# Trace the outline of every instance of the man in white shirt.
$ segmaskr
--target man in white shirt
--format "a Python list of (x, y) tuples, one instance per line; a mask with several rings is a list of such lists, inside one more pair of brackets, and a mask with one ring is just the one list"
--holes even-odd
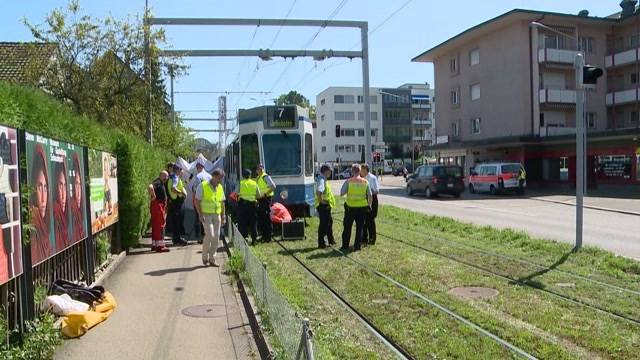
[(374, 245), (376, 241), (376, 225), (375, 221), (378, 211), (378, 197), (377, 197), (379, 190), (378, 178), (370, 172), (370, 168), (368, 164), (363, 164), (361, 167), (361, 176), (368, 181), (372, 195), (371, 211), (367, 215), (363, 233), (363, 242), (366, 244)]
[(190, 209), (191, 216), (185, 216), (185, 229), (189, 237), (190, 240), (196, 240), (201, 244), (204, 234), (203, 225), (200, 220), (200, 216), (197, 212), (195, 194), (198, 187), (201, 183), (210, 180), (211, 176), (208, 172), (204, 170), (204, 165), (198, 162), (196, 165), (196, 172), (192, 177), (188, 187), (188, 194), (187, 199), (185, 202), (185, 215), (187, 214), (186, 208)]

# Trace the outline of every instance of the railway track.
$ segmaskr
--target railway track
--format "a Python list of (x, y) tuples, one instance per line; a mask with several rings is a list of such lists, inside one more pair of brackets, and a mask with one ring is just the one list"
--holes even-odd
[[(525, 359), (537, 359), (536, 357), (494, 334), (453, 311), (422, 294), (410, 288), (386, 274), (372, 268), (368, 265), (353, 258), (347, 254), (337, 249), (330, 249), (339, 253), (360, 267), (416, 298), (477, 332), (481, 335), (487, 337), (513, 353)], [(413, 357), (400, 345), (396, 343), (373, 324), (373, 322), (361, 313), (350, 304), (334, 289), (289, 249), (280, 242), (276, 242), (280, 247), (299, 264), (316, 280), (344, 305), (373, 331), (402, 358), (413, 359)]]

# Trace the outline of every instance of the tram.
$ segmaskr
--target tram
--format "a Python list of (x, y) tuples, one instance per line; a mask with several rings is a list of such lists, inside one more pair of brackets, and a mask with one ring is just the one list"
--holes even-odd
[(307, 109), (295, 105), (277, 106), (272, 105), (239, 110), (237, 132), (225, 150), (225, 171), (227, 175), (228, 189), (232, 189), (236, 187), (242, 175), (242, 169), (251, 169), (254, 177), (257, 164), (262, 163), (266, 171), (277, 185), (273, 200), (286, 206), (294, 216), (303, 216), (308, 214), (314, 200), (314, 175), (313, 132), (312, 124), (309, 118)]

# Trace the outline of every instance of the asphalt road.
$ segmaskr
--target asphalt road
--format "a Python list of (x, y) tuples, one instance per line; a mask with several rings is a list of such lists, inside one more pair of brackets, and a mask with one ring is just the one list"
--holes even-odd
[[(426, 199), (422, 194), (411, 197), (406, 196), (402, 178), (384, 178), (380, 193), (379, 200), (381, 204), (392, 205), (428, 214), (449, 217), (465, 222), (502, 228), (509, 228), (526, 231), (532, 236), (571, 243), (575, 243), (575, 207), (532, 199), (515, 197), (506, 195), (502, 196), (478, 195), (466, 193), (459, 199), (444, 196), (434, 199)], [(602, 248), (623, 256), (640, 259), (640, 216), (629, 215), (606, 211), (590, 209), (584, 209), (584, 244)], [(335, 182), (338, 191), (342, 182)], [(638, 200), (638, 209), (640, 209), (640, 200)]]

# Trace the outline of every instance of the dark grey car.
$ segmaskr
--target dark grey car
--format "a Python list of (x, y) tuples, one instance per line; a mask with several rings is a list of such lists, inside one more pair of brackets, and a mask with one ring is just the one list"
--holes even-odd
[(425, 165), (419, 167), (414, 174), (409, 177), (406, 189), (408, 195), (411, 196), (416, 193), (422, 193), (429, 198), (442, 194), (449, 194), (458, 197), (465, 189), (464, 182), (463, 169), (459, 166), (431, 165)]

